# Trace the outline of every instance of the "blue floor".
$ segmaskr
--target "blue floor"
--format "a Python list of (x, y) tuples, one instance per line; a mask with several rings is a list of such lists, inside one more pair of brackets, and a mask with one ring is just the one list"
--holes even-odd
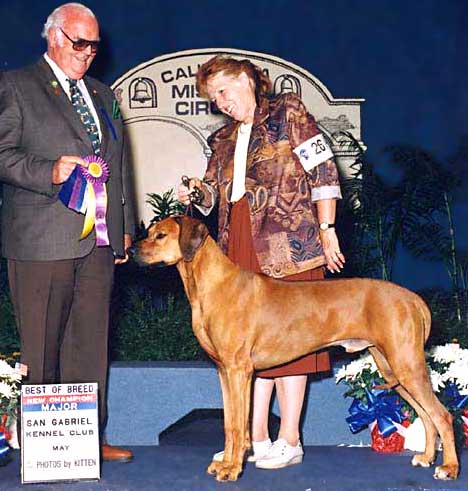
[(458, 481), (437, 481), (432, 478), (433, 469), (414, 468), (410, 465), (411, 453), (393, 454), (377, 454), (369, 448), (323, 447), (306, 447), (303, 464), (273, 471), (255, 469), (254, 464), (247, 464), (238, 482), (219, 483), (204, 471), (212, 454), (218, 448), (174, 445), (148, 447), (132, 447), (136, 458), (131, 464), (103, 463), (100, 482), (76, 482), (20, 485), (20, 455), (18, 451), (13, 452), (13, 460), (5, 467), (0, 468), (0, 491), (28, 490), (35, 491), (218, 491), (357, 491), (468, 490), (468, 450), (461, 455), (462, 467)]
[[(462, 453), (460, 478), (456, 481), (437, 481), (432, 478), (433, 469), (413, 468), (410, 464), (412, 453), (390, 454), (379, 454), (366, 447), (306, 446), (303, 464), (273, 471), (256, 469), (254, 464), (245, 464), (244, 471), (239, 480), (235, 482), (219, 483), (205, 471), (214, 452), (220, 450), (223, 439), (222, 411), (218, 410), (201, 410), (187, 416), (161, 434), (159, 446), (141, 446), (131, 447), (136, 457), (132, 463), (103, 463), (100, 482), (76, 482), (20, 485), (20, 452), (12, 452), (13, 460), (5, 467), (0, 467), (0, 491), (208, 491), (391, 491), (468, 490), (468, 449)], [(270, 417), (270, 435), (276, 435), (279, 427), (279, 418)]]

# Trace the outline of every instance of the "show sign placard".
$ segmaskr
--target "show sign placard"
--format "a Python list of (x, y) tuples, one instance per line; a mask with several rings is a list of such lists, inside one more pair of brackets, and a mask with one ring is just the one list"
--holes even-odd
[(61, 384), (23, 385), (21, 396), (21, 442), (22, 464), (21, 469), (22, 483), (32, 483), (54, 481), (95, 480), (100, 478), (100, 465), (98, 419), (98, 383), (80, 383), (78, 384)]

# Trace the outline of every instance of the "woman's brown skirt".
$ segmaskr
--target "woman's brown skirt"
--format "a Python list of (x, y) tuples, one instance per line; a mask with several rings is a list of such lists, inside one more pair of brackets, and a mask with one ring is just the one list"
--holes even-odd
[[(258, 273), (262, 273), (253, 245), (247, 198), (244, 197), (233, 205), (231, 212), (230, 222), (228, 252), (228, 256), (232, 261), (243, 269)], [(280, 366), (269, 369), (258, 371), (257, 376), (268, 378), (273, 378), (294, 375), (298, 375), (321, 372), (330, 370), (330, 362), (328, 352), (322, 352), (307, 355), (296, 360)], [(281, 278), (284, 281), (298, 281), (319, 280), (324, 278), (323, 268), (317, 268)]]

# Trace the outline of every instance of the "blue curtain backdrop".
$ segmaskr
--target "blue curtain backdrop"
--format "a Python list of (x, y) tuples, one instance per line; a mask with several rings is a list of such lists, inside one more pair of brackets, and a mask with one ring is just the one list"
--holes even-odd
[[(464, 0), (391, 0), (239, 0), (235, 2), (216, 0), (133, 1), (117, 0), (93, 0), (85, 2), (100, 19), (103, 47), (90, 72), (109, 85), (129, 69), (155, 56), (187, 49), (211, 47), (228, 47), (268, 53), (288, 60), (309, 70), (327, 86), (335, 97), (365, 97), (362, 114), (363, 137), (371, 160), (390, 176), (393, 170), (385, 165), (384, 146), (395, 143), (408, 143), (423, 147), (442, 159), (449, 158), (468, 136), (468, 94), (466, 89), (468, 77), (468, 2)], [(40, 37), (42, 26), (49, 12), (62, 2), (46, 0), (0, 0), (0, 67), (4, 70), (12, 69), (34, 62), (45, 49), (45, 42)], [(406, 254), (400, 254), (394, 279), (412, 289), (447, 283), (443, 267), (415, 261), (408, 275)], [(457, 228), (459, 242), (467, 243), (467, 178), (464, 190), (457, 199)]]

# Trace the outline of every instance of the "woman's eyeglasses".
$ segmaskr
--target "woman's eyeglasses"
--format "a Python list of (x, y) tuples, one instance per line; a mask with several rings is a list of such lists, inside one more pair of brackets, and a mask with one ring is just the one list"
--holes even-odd
[(76, 51), (82, 51), (86, 50), (88, 46), (91, 47), (91, 52), (95, 54), (98, 50), (100, 40), (92, 41), (88, 40), (79, 38), (77, 40), (73, 40), (62, 28), (59, 28), (61, 31), (72, 44), (73, 49)]

